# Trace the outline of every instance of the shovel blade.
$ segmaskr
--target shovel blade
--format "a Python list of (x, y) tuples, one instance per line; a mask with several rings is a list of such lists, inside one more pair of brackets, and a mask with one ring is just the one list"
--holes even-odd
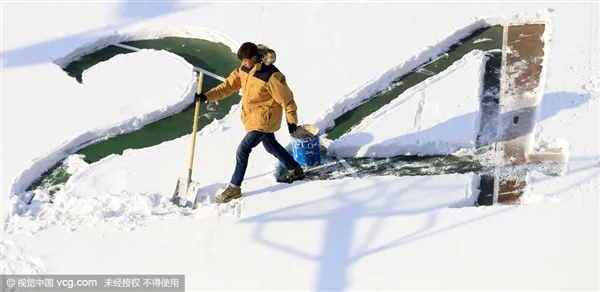
[(200, 185), (197, 182), (191, 181), (188, 184), (188, 179), (184, 177), (179, 177), (175, 189), (173, 196), (171, 201), (176, 205), (182, 207), (186, 207), (195, 208), (200, 189)]

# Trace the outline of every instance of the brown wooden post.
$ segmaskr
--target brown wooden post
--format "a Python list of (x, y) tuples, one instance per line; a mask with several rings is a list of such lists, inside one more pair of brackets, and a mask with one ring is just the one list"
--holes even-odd
[[(545, 24), (525, 24), (505, 26), (503, 44), (503, 59), (501, 81), (500, 114), (498, 122), (498, 141), (496, 145), (496, 151), (500, 152), (507, 164), (517, 166), (527, 164), (535, 142), (534, 128), (537, 122), (537, 113), (543, 88), (538, 88), (542, 77), (542, 61), (545, 56), (543, 35), (545, 28)], [(519, 204), (529, 180), (528, 171), (518, 170), (509, 173), (497, 172), (497, 204)]]

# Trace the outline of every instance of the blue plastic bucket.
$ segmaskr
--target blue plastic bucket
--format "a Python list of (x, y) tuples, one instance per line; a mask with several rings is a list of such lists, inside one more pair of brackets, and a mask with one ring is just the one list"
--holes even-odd
[(318, 133), (319, 131), (317, 127), (313, 125), (301, 125), (291, 137), (292, 150), (294, 159), (303, 167), (307, 167), (319, 165), (321, 163), (320, 150), (320, 145)]

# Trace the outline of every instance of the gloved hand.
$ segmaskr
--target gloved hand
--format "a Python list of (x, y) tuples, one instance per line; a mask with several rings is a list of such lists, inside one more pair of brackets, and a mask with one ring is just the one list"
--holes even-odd
[(201, 94), (196, 93), (195, 95), (194, 102), (196, 102), (200, 101), (202, 103), (207, 103), (207, 96), (203, 93), (199, 93)]
[(288, 130), (290, 134), (293, 134), (297, 129), (297, 125), (292, 123), (287, 123), (288, 127)]

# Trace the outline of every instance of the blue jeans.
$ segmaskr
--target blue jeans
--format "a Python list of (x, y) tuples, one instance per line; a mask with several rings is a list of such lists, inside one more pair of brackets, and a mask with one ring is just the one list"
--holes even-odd
[(249, 156), (253, 148), (262, 142), (263, 145), (266, 151), (278, 159), (287, 169), (292, 170), (299, 166), (299, 164), (278, 142), (275, 137), (274, 133), (267, 133), (256, 131), (249, 131), (239, 145), (236, 154), (236, 167), (230, 183), (236, 186), (240, 186), (244, 178), (247, 167)]

